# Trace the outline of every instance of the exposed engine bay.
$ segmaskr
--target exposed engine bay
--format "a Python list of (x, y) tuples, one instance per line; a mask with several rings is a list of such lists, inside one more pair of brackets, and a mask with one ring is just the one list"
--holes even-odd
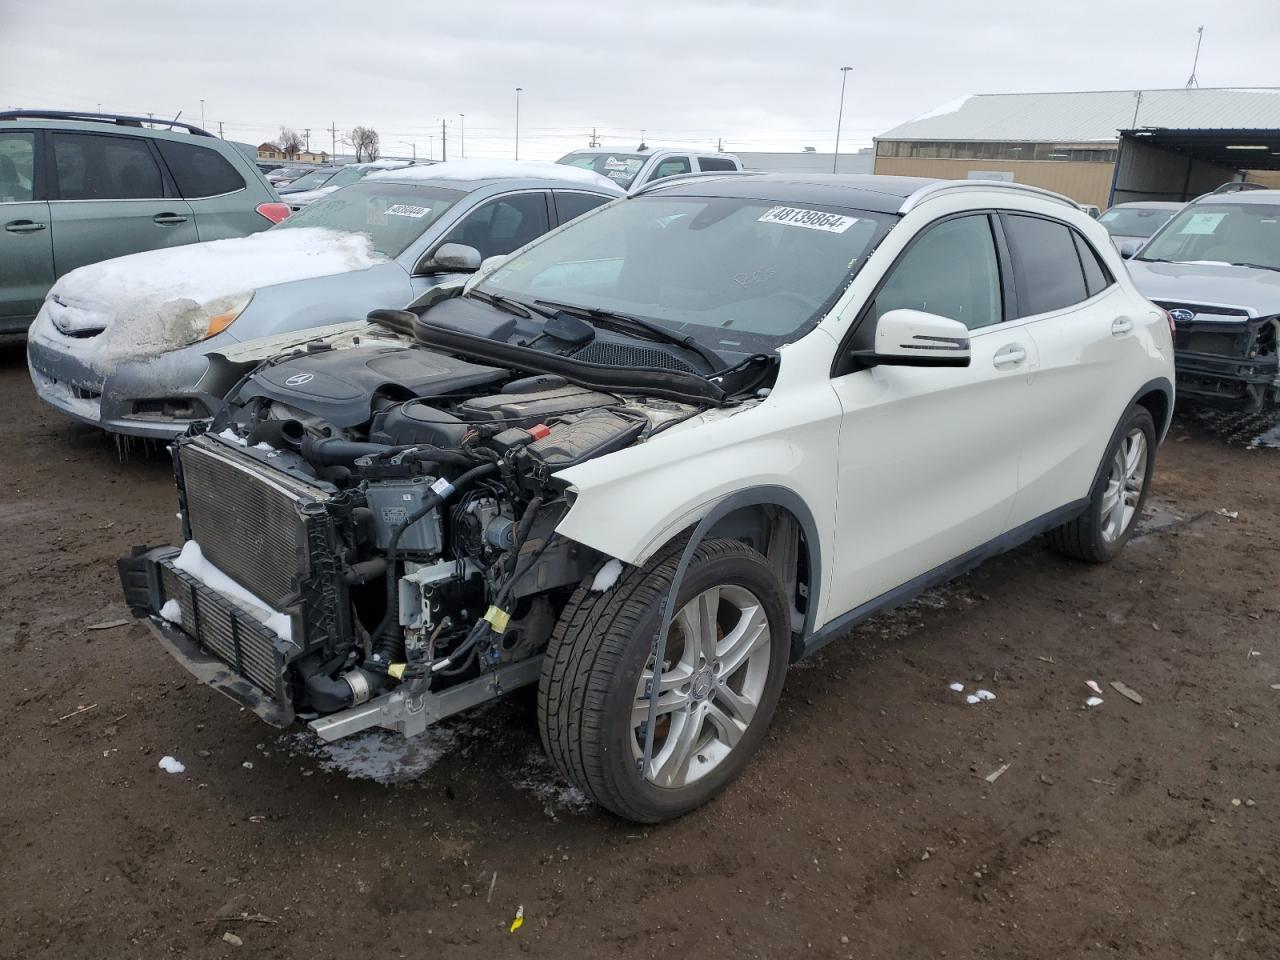
[[(709, 383), (692, 373), (626, 368), (617, 374), (628, 389), (606, 389), (600, 370), (573, 377), (476, 361), (476, 352), (374, 342), (343, 349), (307, 349), (262, 364), (245, 377), (212, 424), (178, 440), (173, 449), (185, 547), (141, 548), (119, 562), (127, 600), (136, 613), (149, 615), (162, 642), (198, 677), (280, 727), (300, 716), (330, 740), (376, 724), (414, 734), (428, 723), (537, 678), (538, 658), (570, 593), (607, 558), (554, 532), (571, 505), (557, 472), (648, 439), (730, 399), (698, 401), (699, 383), (641, 392), (630, 385), (638, 375)], [(759, 383), (759, 363), (748, 364), (747, 382)]]

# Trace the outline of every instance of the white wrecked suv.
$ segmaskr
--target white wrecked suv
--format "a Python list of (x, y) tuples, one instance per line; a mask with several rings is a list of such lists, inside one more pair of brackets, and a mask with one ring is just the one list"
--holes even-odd
[(1132, 535), (1174, 401), (1169, 318), (1135, 291), (1104, 229), (1063, 198), (1012, 185), (859, 177), (732, 176), (670, 181), (587, 214), (410, 311), (375, 311), (366, 331), (268, 360), (245, 378), (210, 428), (179, 440), (175, 452), (184, 544), (138, 550), (119, 563), (127, 601), (190, 672), (279, 727), (301, 719), (328, 741), (377, 725), (412, 736), (442, 718), (535, 682), (543, 744), (562, 774), (604, 807), (635, 821), (663, 821), (699, 806), (737, 776), (764, 738), (789, 665), (870, 616), (1042, 532), (1059, 551), (1094, 563), (1112, 558)]

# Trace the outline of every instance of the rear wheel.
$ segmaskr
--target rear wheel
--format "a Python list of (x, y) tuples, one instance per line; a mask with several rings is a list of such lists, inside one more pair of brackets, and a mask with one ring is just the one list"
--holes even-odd
[(1137, 407), (1129, 412), (1107, 454), (1102, 471), (1091, 495), (1089, 506), (1079, 517), (1049, 532), (1047, 538), (1051, 546), (1059, 552), (1077, 559), (1098, 563), (1108, 561), (1118, 554), (1133, 533), (1147, 496), (1154, 463), (1155, 427), (1149, 411), (1142, 407)]
[[(676, 817), (706, 802), (741, 771), (761, 742), (779, 697), (790, 650), (789, 620), (781, 586), (761, 555), (734, 540), (711, 539), (697, 546), (679, 591), (660, 669), (655, 663), (653, 646), (660, 624), (660, 606), (668, 592), (685, 542), (668, 547), (642, 568), (628, 568), (608, 592), (591, 592), (589, 580), (579, 587), (564, 610), (547, 650), (539, 687), (539, 723), (545, 748), (563, 775), (601, 805), (628, 819), (651, 823)], [(650, 759), (643, 762), (651, 717), (653, 730)]]

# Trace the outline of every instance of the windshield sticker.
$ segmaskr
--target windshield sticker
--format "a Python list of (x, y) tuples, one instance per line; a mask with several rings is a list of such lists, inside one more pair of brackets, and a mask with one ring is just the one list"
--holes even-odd
[(837, 233), (843, 233), (858, 220), (854, 217), (834, 214), (816, 210), (778, 206), (772, 208), (759, 218), (758, 222), (780, 224)]
[(395, 204), (388, 207), (385, 212), (389, 215), (403, 216), (414, 218), (421, 218), (425, 216), (430, 212), (430, 208), (420, 206), (405, 204)]
[(633, 172), (640, 167), (640, 161), (635, 159), (620, 159), (611, 156), (606, 159), (604, 166), (606, 170), (613, 171), (618, 171)]
[(1198, 213), (1191, 216), (1181, 230), (1180, 234), (1205, 235), (1213, 234), (1226, 215), (1225, 213)]

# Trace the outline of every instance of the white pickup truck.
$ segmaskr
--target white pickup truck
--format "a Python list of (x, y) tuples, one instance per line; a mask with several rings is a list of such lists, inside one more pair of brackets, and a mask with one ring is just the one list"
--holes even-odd
[(602, 148), (588, 148), (571, 151), (556, 162), (591, 170), (613, 180), (619, 187), (632, 192), (648, 184), (668, 177), (694, 173), (719, 173), (743, 170), (742, 163), (736, 155), (694, 150), (643, 147), (635, 150)]

